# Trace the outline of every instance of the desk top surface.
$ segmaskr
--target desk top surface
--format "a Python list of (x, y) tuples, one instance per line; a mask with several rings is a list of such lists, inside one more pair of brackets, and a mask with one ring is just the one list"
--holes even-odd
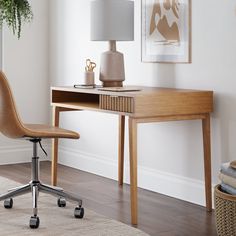
[(125, 86), (122, 88), (127, 89), (138, 89), (141, 91), (102, 91), (100, 87), (98, 88), (75, 88), (71, 86), (60, 86), (58, 87), (51, 87), (51, 90), (55, 90), (62, 91), (79, 93), (94, 94), (114, 95), (119, 96), (119, 95), (124, 96), (136, 97), (137, 96), (146, 96), (159, 95), (166, 94), (164, 95), (171, 94), (184, 94), (209, 93), (214, 93), (211, 91), (203, 90), (183, 89), (170, 88), (158, 87), (137, 86)]
[[(139, 88), (141, 91), (125, 92), (120, 92), (102, 91), (97, 88), (88, 89), (69, 87), (52, 87), (52, 105), (66, 108), (79, 109), (83, 109), (112, 112), (138, 117), (164, 116), (175, 115), (199, 114), (213, 112), (213, 92), (211, 91), (180, 89), (166, 88), (154, 87), (132, 86), (132, 88)], [(131, 88), (128, 86), (124, 88)]]

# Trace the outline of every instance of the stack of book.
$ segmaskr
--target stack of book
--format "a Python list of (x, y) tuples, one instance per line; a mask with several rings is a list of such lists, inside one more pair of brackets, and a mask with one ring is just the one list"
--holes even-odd
[(227, 193), (234, 195), (236, 195), (236, 161), (232, 161), (234, 162), (225, 163), (221, 165), (221, 167), (220, 171), (219, 178), (221, 181), (221, 190), (222, 190)]

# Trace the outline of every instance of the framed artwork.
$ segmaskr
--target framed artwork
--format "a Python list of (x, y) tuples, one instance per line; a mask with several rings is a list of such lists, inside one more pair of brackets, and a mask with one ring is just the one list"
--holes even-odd
[(191, 0), (142, 0), (142, 30), (141, 28), (142, 36), (142, 61), (145, 62), (174, 63), (191, 63)]

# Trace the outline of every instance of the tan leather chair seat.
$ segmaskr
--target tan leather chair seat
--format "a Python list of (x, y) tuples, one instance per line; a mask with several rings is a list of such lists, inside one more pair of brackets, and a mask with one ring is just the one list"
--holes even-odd
[(62, 138), (77, 139), (80, 137), (78, 133), (68, 130), (60, 128), (47, 125), (37, 124), (23, 124), (23, 125), (25, 128), (25, 135), (26, 137), (41, 138)]

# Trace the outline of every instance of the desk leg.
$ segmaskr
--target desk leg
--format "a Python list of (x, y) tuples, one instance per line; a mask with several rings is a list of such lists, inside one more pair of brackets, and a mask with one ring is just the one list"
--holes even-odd
[(212, 195), (211, 176), (211, 149), (210, 130), (210, 116), (211, 115), (207, 114), (205, 119), (202, 119), (203, 138), (204, 156), (204, 162), (205, 180), (205, 187), (206, 201), (206, 205), (207, 211), (211, 211), (212, 209)]
[(129, 146), (130, 156), (130, 193), (131, 211), (131, 223), (135, 225), (137, 224), (137, 122), (135, 119), (129, 118), (129, 142), (130, 148)]
[(124, 148), (125, 130), (125, 116), (121, 115), (119, 117), (119, 137), (118, 154), (118, 179), (119, 185), (123, 185), (123, 181), (124, 163)]
[[(57, 185), (57, 171), (58, 153), (58, 139), (56, 138), (52, 140), (52, 156), (51, 173), (51, 184), (55, 186)], [(53, 111), (52, 122), (53, 126), (59, 127), (59, 115), (60, 111), (59, 107), (53, 107)]]

